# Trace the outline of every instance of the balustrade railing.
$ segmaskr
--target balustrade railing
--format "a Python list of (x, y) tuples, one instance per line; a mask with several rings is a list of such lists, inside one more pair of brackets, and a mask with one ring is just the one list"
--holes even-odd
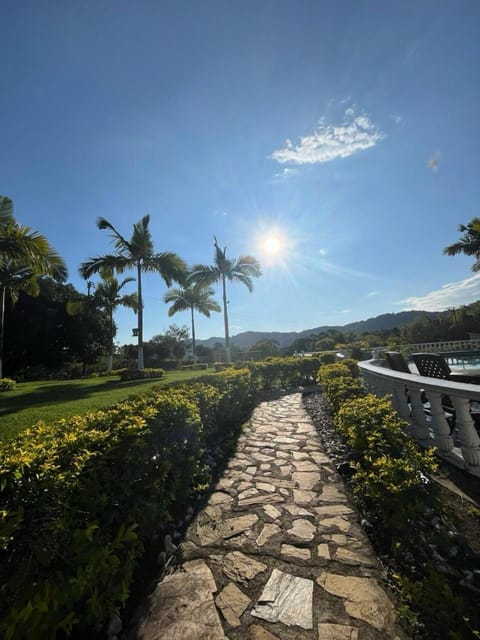
[(394, 347), (389, 347), (385, 346), (381, 347), (376, 347), (372, 349), (373, 352), (378, 353), (393, 349), (401, 352), (407, 357), (413, 353), (419, 352), (424, 353), (443, 353), (466, 352), (471, 352), (480, 351), (480, 339), (474, 339), (472, 340), (442, 341), (423, 343), (417, 343), (397, 345)]
[[(471, 414), (473, 403), (480, 403), (480, 385), (461, 383), (399, 372), (379, 365), (376, 361), (358, 362), (366, 388), (377, 396), (391, 395), (393, 405), (399, 414), (409, 425), (408, 432), (424, 447), (435, 446), (439, 456), (475, 475), (480, 477), (480, 438)], [(450, 399), (454, 409), (446, 414), (442, 399), (446, 394)], [(429, 404), (422, 402), (426, 396)], [(451, 433), (451, 425), (454, 419), (454, 427)], [(480, 425), (480, 410), (478, 414)]]

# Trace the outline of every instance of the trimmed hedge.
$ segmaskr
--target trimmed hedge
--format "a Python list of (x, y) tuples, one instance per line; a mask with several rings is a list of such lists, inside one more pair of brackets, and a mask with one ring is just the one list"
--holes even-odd
[(31, 639), (50, 638), (75, 631), (85, 633), (106, 621), (128, 598), (134, 573), (146, 546), (169, 521), (182, 515), (193, 492), (208, 488), (213, 472), (203, 454), (208, 447), (220, 447), (226, 452), (234, 445), (242, 424), (249, 417), (259, 393), (273, 384), (270, 368), (275, 372), (275, 380), (284, 385), (295, 385), (308, 378), (318, 362), (305, 359), (277, 359), (263, 367), (230, 368), (222, 372), (135, 396), (108, 409), (66, 419), (49, 426), (41, 423), (22, 432), (16, 440), (0, 444), (0, 580), (3, 589), (0, 604), (0, 630), (5, 638)]
[(145, 379), (162, 378), (165, 374), (165, 370), (161, 368), (146, 368), (142, 370), (132, 369), (124, 369), (118, 370), (118, 374), (120, 377), (121, 381), (125, 381)]

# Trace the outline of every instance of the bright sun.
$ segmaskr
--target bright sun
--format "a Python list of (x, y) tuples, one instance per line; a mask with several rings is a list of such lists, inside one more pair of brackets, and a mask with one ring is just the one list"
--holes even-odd
[(263, 240), (263, 250), (266, 255), (271, 256), (276, 256), (282, 253), (284, 247), (284, 243), (282, 238), (277, 235), (267, 235)]

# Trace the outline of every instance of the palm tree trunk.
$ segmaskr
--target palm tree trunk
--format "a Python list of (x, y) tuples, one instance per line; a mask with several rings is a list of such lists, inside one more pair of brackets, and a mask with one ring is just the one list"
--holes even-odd
[(192, 304), (191, 309), (191, 314), (192, 334), (192, 346), (193, 362), (195, 365), (196, 361), (196, 340), (195, 335), (194, 314), (194, 308)]
[(227, 364), (231, 362), (231, 358), (230, 341), (229, 333), (228, 316), (227, 307), (226, 284), (226, 280), (225, 276), (222, 276), (223, 296), (224, 321), (225, 333), (225, 342), (226, 360)]
[(113, 356), (114, 346), (113, 342), (114, 338), (113, 312), (113, 311), (112, 307), (109, 311), (110, 313), (110, 352), (108, 357), (107, 366), (107, 371), (111, 371), (113, 366)]
[(143, 342), (143, 306), (142, 293), (141, 274), (142, 272), (140, 260), (137, 264), (137, 273), (138, 295), (138, 357), (137, 366), (138, 370), (144, 370)]
[(6, 287), (2, 285), (1, 290), (0, 297), (0, 380), (3, 376), (3, 357), (4, 335), (4, 323), (5, 309)]

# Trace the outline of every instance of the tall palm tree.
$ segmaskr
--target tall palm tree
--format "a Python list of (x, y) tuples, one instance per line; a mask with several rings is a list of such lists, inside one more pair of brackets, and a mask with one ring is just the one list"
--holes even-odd
[(253, 290), (253, 285), (252, 278), (261, 276), (261, 271), (259, 262), (252, 256), (244, 255), (231, 259), (227, 258), (226, 253), (226, 247), (222, 250), (219, 246), (216, 238), (214, 235), (214, 247), (215, 249), (213, 265), (197, 265), (193, 267), (192, 272), (186, 282), (193, 282), (204, 286), (208, 286), (218, 282), (222, 283), (226, 358), (227, 362), (231, 362), (231, 356), (227, 304), (228, 304), (226, 286), (226, 281), (241, 282), (247, 287), (250, 292)]
[(195, 310), (207, 317), (210, 317), (210, 311), (220, 312), (221, 308), (215, 300), (211, 296), (215, 293), (211, 287), (191, 284), (187, 285), (185, 284), (183, 288), (177, 288), (167, 291), (164, 297), (164, 301), (172, 304), (167, 313), (170, 317), (178, 312), (190, 310), (191, 314), (193, 362), (196, 362), (196, 342), (194, 316)]
[(472, 266), (472, 271), (476, 272), (480, 270), (480, 218), (475, 217), (466, 225), (460, 224), (458, 230), (464, 234), (458, 241), (444, 248), (442, 253), (452, 256), (462, 253), (468, 256), (474, 256), (476, 260)]
[(67, 268), (62, 258), (51, 246), (46, 237), (27, 226), (18, 224), (14, 218), (13, 201), (6, 196), (0, 196), (0, 379), (3, 375), (3, 358), (5, 305), (7, 292), (15, 302), (19, 291), (24, 291), (30, 295), (38, 295), (38, 278), (42, 276), (50, 276), (59, 281), (64, 281), (67, 276)]
[(130, 240), (125, 239), (110, 222), (103, 217), (97, 218), (97, 225), (99, 229), (106, 229), (111, 230), (115, 253), (92, 258), (80, 266), (80, 273), (86, 280), (96, 273), (111, 274), (116, 273), (120, 274), (129, 269), (136, 269), (138, 305), (138, 369), (142, 371), (144, 367), (143, 346), (143, 308), (142, 285), (142, 272), (155, 272), (160, 274), (167, 286), (171, 286), (173, 281), (181, 282), (186, 270), (186, 266), (183, 260), (177, 255), (171, 252), (155, 253), (152, 236), (149, 228), (150, 216), (146, 215), (138, 222), (133, 225), (133, 232)]
[(97, 285), (94, 296), (95, 301), (100, 307), (105, 309), (108, 315), (110, 331), (110, 352), (108, 358), (107, 369), (109, 372), (112, 368), (114, 347), (115, 326), (113, 317), (114, 313), (118, 306), (124, 306), (132, 309), (137, 313), (138, 301), (138, 297), (136, 293), (128, 294), (121, 294), (123, 288), (129, 283), (136, 280), (131, 277), (127, 277), (120, 282), (113, 276), (103, 278), (101, 282)]

